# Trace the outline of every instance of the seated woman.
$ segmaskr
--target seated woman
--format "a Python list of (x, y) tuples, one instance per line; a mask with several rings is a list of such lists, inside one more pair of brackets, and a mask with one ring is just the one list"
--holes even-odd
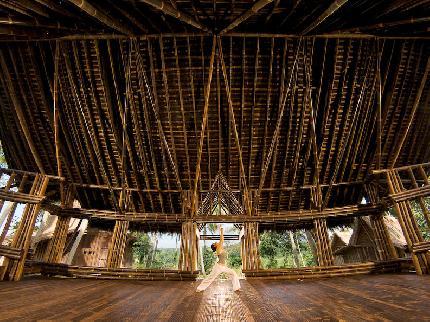
[(218, 257), (218, 261), (217, 261), (212, 269), (211, 273), (205, 278), (197, 288), (196, 292), (200, 292), (204, 290), (222, 273), (226, 273), (232, 280), (233, 290), (236, 291), (240, 290), (240, 284), (239, 279), (235, 271), (230, 268), (226, 266), (226, 260), (227, 254), (223, 247), (224, 238), (223, 233), (223, 229), (221, 226), (220, 231), (220, 242), (211, 244), (211, 249), (216, 253)]

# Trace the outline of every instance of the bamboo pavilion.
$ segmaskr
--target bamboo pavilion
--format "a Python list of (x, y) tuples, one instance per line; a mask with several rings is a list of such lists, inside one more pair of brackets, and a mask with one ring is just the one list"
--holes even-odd
[[(430, 230), (430, 104), (430, 2), (426, 0), (256, 0), (211, 1), (207, 0), (1, 0), (0, 5), (0, 139), (8, 166), (1, 169), (0, 209), (3, 208), (0, 245), (0, 281), (18, 281), (35, 272), (47, 276), (145, 280), (194, 281), (199, 273), (199, 231), (205, 223), (232, 223), (244, 230), (241, 239), (242, 271), (248, 280), (313, 278), (408, 271), (418, 275), (430, 274), (430, 241), (422, 234), (415, 207)], [(305, 229), (315, 245), (317, 266), (289, 269), (263, 269), (259, 251), (259, 234), (264, 231), (284, 231)], [(122, 264), (129, 230), (180, 233), (180, 255), (177, 269), (133, 269)], [(70, 265), (62, 260), (71, 232), (70, 225), (77, 220), (88, 220), (88, 227), (110, 231), (105, 267)], [(336, 265), (329, 232), (332, 227), (349, 224), (364, 216), (372, 233), (373, 256), (359, 263)], [(58, 218), (43, 253), (35, 260), (32, 240), (41, 210)], [(383, 218), (388, 209), (398, 218), (409, 256), (400, 257)], [(23, 212), (16, 211), (18, 203), (24, 205)]]

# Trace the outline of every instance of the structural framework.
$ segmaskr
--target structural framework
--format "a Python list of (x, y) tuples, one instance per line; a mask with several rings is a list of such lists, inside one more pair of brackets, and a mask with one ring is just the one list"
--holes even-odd
[[(243, 226), (242, 251), (243, 271), (250, 277), (293, 278), (397, 270), (401, 265), (384, 223), (383, 214), (390, 207), (395, 208), (417, 274), (430, 274), (430, 242), (424, 240), (412, 211), (411, 202), (416, 200), (429, 226), (430, 216), (424, 198), (430, 195), (430, 150), (430, 82), (429, 1), (376, 1), (372, 0), (302, 1), (175, 1), (145, 0), (135, 1), (75, 0), (0, 1), (0, 137), (9, 168), (0, 170), (6, 185), (0, 189), (0, 209), (6, 200), (13, 204), (4, 220), (0, 252), (6, 259), (1, 271), (1, 279), (20, 280), (25, 270), (36, 220), (42, 208), (58, 217), (55, 231), (43, 257), (41, 268), (45, 274), (84, 275), (94, 272), (111, 278), (192, 279), (196, 277), (200, 223), (229, 222)], [(261, 269), (258, 248), (258, 232), (267, 229), (293, 229), (308, 228), (316, 244), (318, 266), (304, 269), (270, 271)], [(127, 232), (131, 229), (181, 232), (181, 251), (178, 271), (131, 270), (121, 267)], [(89, 219), (92, 226), (112, 229), (106, 266), (91, 269), (60, 264), (71, 218)], [(328, 235), (328, 227), (349, 222), (359, 216), (370, 216), (379, 261), (360, 264), (335, 266)], [(26, 205), (13, 238), (6, 244), (5, 238), (19, 202)], [(78, 200), (81, 208), (73, 207), (73, 200)], [(217, 205), (224, 210), (216, 214)]]

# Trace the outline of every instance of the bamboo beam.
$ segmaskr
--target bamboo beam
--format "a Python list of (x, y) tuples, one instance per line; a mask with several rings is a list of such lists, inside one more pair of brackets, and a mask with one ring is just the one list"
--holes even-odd
[[(57, 175), (62, 178), (61, 150), (60, 145), (59, 122), (60, 117), (59, 110), (58, 88), (59, 76), (58, 74), (59, 70), (60, 43), (57, 40), (56, 44), (54, 60), (54, 68), (53, 91), (53, 96), (54, 118), (54, 135), (55, 151), (57, 166)], [(61, 202), (64, 202), (64, 193), (63, 189), (64, 189), (63, 185), (61, 182), (60, 187)]]
[(335, 31), (338, 33), (354, 33), (364, 31), (372, 31), (375, 29), (381, 29), (400, 26), (402, 25), (406, 25), (429, 22), (430, 21), (430, 17), (412, 17), (412, 18), (387, 22), (378, 23), (365, 26), (351, 28), (339, 30)]
[(428, 75), (430, 68), (430, 57), (428, 57), (424, 74), (421, 80), (420, 85), (415, 98), (411, 113), (409, 114), (409, 118), (407, 121), (407, 126), (406, 130), (400, 138), (400, 141), (397, 145), (394, 155), (394, 157), (391, 162), (390, 168), (393, 168), (402, 149), (404, 142), (405, 141), (411, 126), (414, 119), (415, 114), (418, 108), (423, 91), (425, 86), (427, 82)]
[(237, 129), (234, 112), (233, 101), (232, 102), (231, 91), (224, 59), (223, 54), (221, 39), (220, 37), (217, 37), (218, 44), (219, 58), (221, 63), (223, 75), (227, 97), (229, 109), (230, 116), (234, 132), (236, 148), (237, 148), (239, 156), (239, 161), (240, 169), (243, 181), (244, 199), (245, 207), (248, 215), (252, 215), (252, 205), (246, 180), (246, 175), (243, 160), (242, 154), (242, 150), (240, 145), (239, 136)]
[[(153, 92), (149, 86), (149, 81), (145, 72), (142, 59), (139, 54), (137, 55), (138, 59), (136, 60), (139, 67), (139, 71), (141, 75), (149, 97), (150, 103), (157, 125), (157, 129), (161, 140), (174, 171), (177, 184), (180, 190), (182, 188), (181, 182), (177, 166), (172, 156), (163, 128), (161, 120), (157, 106), (155, 105), (155, 101)], [(155, 86), (154, 89), (155, 91)]]
[(263, 170), (260, 176), (260, 180), (257, 193), (256, 192), (255, 201), (256, 205), (258, 205), (259, 200), (264, 183), (268, 168), (272, 158), (273, 151), (277, 147), (279, 135), (281, 128), (285, 107), (289, 92), (290, 92), (292, 84), (293, 76), (295, 72), (298, 60), (298, 58), (302, 40), (300, 39), (296, 52), (294, 61), (292, 69), (290, 73), (287, 89), (284, 91), (280, 110), (278, 114), (278, 117), (271, 144), (268, 152), (266, 156)]
[(267, 5), (273, 2), (273, 0), (258, 0), (253, 4), (251, 8), (247, 10), (234, 20), (226, 27), (222, 30), (221, 30), (219, 34), (222, 35), (231, 30), (235, 28), (243, 22), (245, 21), (258, 12)]
[(204, 102), (203, 117), (202, 124), (200, 133), (200, 137), (198, 145), (198, 150), (196, 168), (196, 173), (194, 181), (193, 193), (191, 203), (191, 208), (192, 214), (194, 216), (197, 199), (197, 189), (201, 171), (201, 162), (204, 142), (204, 138), (208, 119), (209, 99), (210, 95), (211, 83), (213, 75), (214, 66), (214, 62), (216, 47), (216, 39), (217, 38), (213, 37), (212, 42), (212, 47), (210, 59), (209, 72), (204, 95), (205, 103)]
[(161, 0), (139, 0), (161, 11), (165, 14), (173, 17), (192, 26), (196, 28), (204, 31), (208, 31), (207, 27), (202, 24), (189, 15), (172, 6), (169, 2)]
[(128, 35), (132, 35), (133, 33), (132, 29), (131, 29), (117, 20), (113, 19), (107, 14), (92, 5), (89, 1), (85, 0), (67, 0), (95, 19), (99, 21), (107, 26), (124, 34)]
[[(194, 217), (193, 220), (197, 222), (247, 222), (282, 223), (300, 221), (307, 221), (319, 218), (354, 216), (362, 216), (379, 213), (385, 209), (383, 205), (379, 204), (359, 205), (331, 208), (327, 208), (321, 211), (314, 209), (308, 209), (289, 211), (278, 211), (262, 213), (253, 216), (243, 215), (221, 215), (213, 216), (212, 213)], [(126, 220), (136, 222), (147, 222), (180, 223), (187, 220), (185, 214), (181, 213), (155, 213), (127, 212), (120, 214), (112, 210), (89, 209), (79, 208), (63, 208), (53, 204), (43, 202), (42, 207), (53, 215), (87, 219), (96, 218), (107, 220)]]
[(349, 1), (347, 0), (335, 0), (324, 12), (307, 27), (303, 32), (304, 36), (313, 30), (329, 17), (333, 14), (344, 5)]
[(28, 145), (40, 172), (43, 174), (45, 173), (44, 166), (42, 162), (36, 146), (34, 143), (32, 136), (28, 127), (27, 121), (20, 103), (16, 95), (12, 80), (9, 72), (7, 66), (4, 55), (2, 51), (0, 51), (0, 63), (8, 88), (10, 98), (14, 107), (22, 130), (26, 139)]

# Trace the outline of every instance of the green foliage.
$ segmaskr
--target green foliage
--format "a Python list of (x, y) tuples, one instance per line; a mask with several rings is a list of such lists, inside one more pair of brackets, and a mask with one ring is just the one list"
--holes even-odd
[(216, 257), (214, 253), (210, 247), (206, 246), (204, 246), (203, 249), (203, 262), (206, 273), (208, 274), (211, 270), (216, 261)]
[(266, 231), (260, 235), (260, 245), (259, 247), (261, 260), (263, 268), (269, 269), (270, 268), (278, 268), (295, 267), (295, 256), (298, 259), (300, 266), (312, 266), (316, 263), (313, 254), (303, 231), (294, 232), (294, 241), (297, 248), (297, 253), (293, 254), (293, 246), (288, 232), (282, 233)]
[(149, 235), (145, 233), (139, 233), (135, 232), (133, 236), (137, 239), (133, 244), (132, 248), (134, 265), (137, 268), (172, 269), (177, 269), (178, 265), (178, 261), (179, 255), (177, 249), (171, 248), (155, 249), (155, 246)]
[[(430, 230), (421, 207), (418, 201), (414, 200), (412, 201), (411, 202), (411, 206), (413, 214), (416, 220), (424, 239), (426, 240), (430, 240)], [(430, 198), (423, 198), (424, 200), (424, 206), (428, 209), (430, 209)]]
[(7, 167), (7, 164), (4, 152), (2, 146), (1, 141), (0, 144), (0, 167)]
[(132, 249), (134, 261), (137, 265), (137, 266), (141, 268), (145, 267), (148, 263), (153, 250), (153, 247), (152, 242), (148, 234), (144, 233), (137, 233), (137, 232), (133, 234), (136, 238), (136, 240), (133, 244)]
[(177, 250), (171, 248), (167, 249), (163, 248), (164, 249), (157, 249), (154, 258), (153, 262), (150, 264), (148, 268), (163, 269), (177, 269), (178, 265), (178, 261), (179, 255)]
[(226, 249), (228, 253), (228, 263), (229, 267), (233, 268), (240, 269), (242, 264), (240, 249), (240, 243), (238, 243), (227, 247)]

